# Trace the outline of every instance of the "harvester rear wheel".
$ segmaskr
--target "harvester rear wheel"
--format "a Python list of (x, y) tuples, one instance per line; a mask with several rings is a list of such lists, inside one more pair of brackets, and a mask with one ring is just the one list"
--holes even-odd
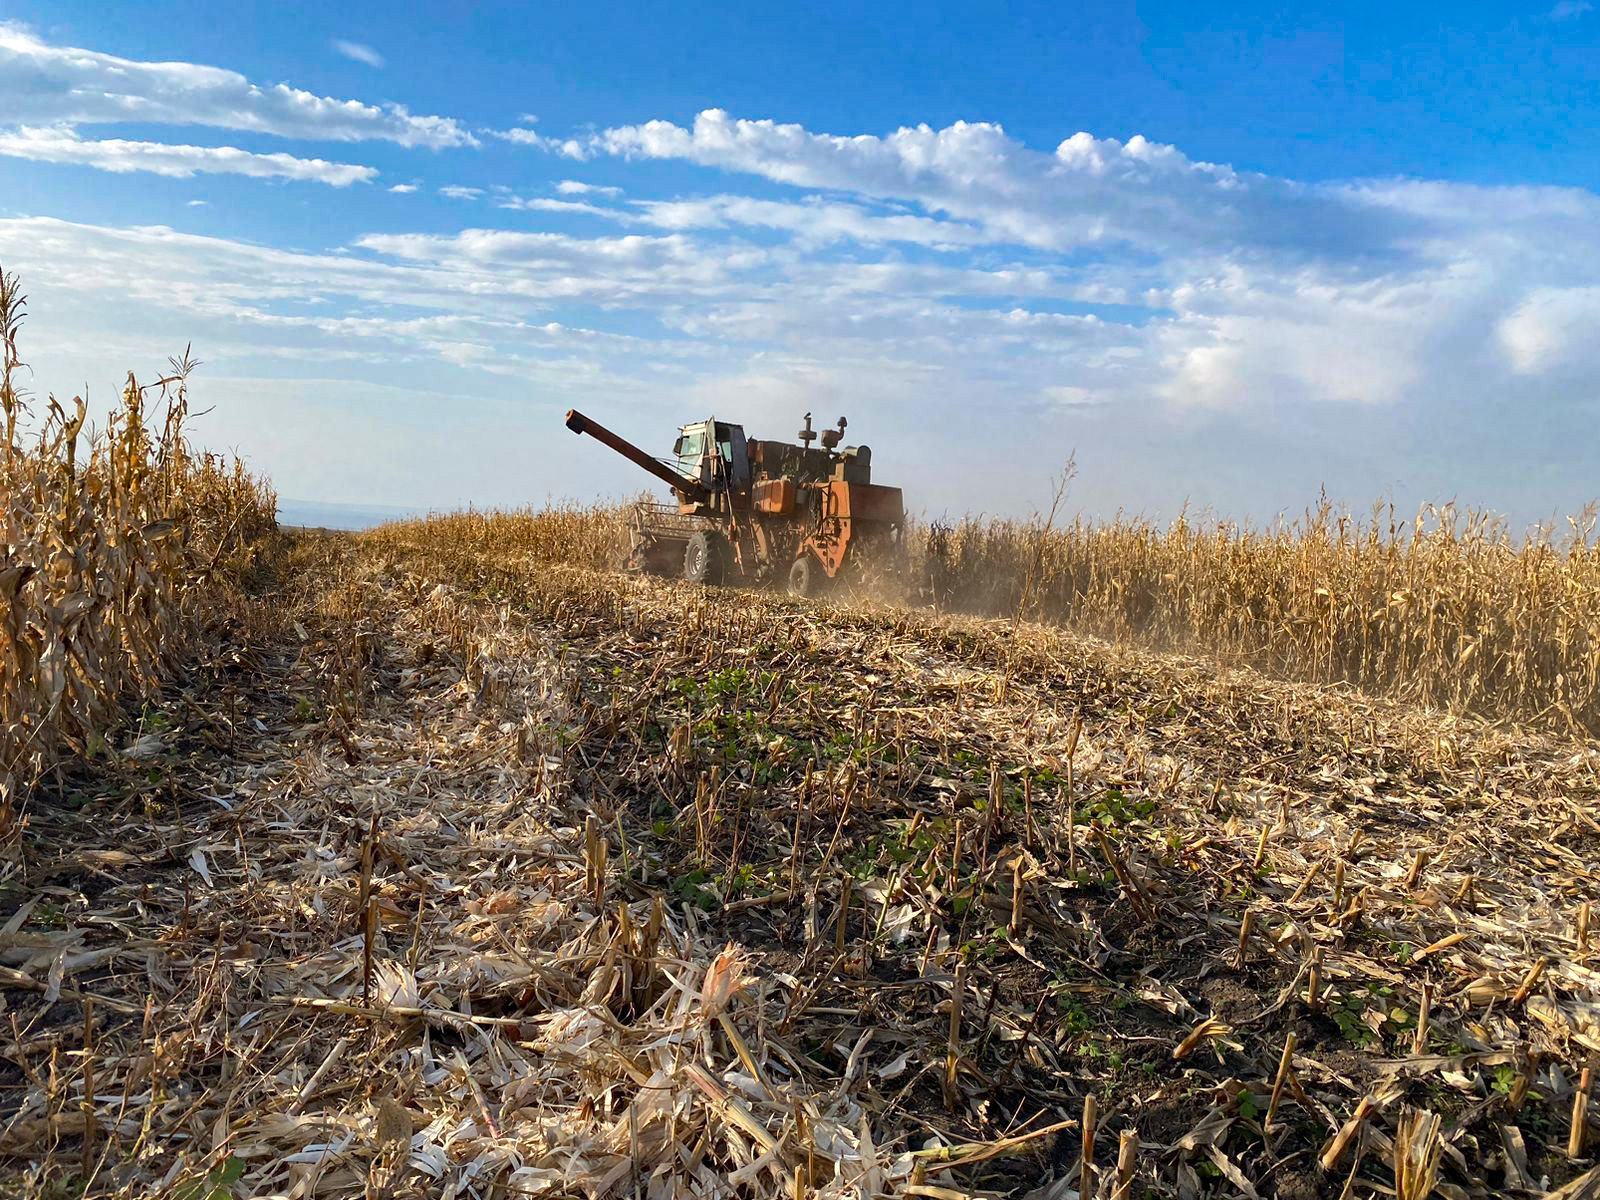
[(727, 540), (720, 532), (701, 530), (692, 534), (687, 543), (684, 556), (684, 578), (689, 582), (712, 585), (720, 585), (725, 581), (730, 557), (730, 548)]
[(793, 563), (789, 572), (787, 585), (789, 594), (801, 597), (810, 597), (816, 595), (825, 580), (825, 574), (821, 563), (814, 555), (807, 553)]

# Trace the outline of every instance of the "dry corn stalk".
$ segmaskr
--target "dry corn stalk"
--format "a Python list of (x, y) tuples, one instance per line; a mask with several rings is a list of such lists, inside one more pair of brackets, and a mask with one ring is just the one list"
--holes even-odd
[(1441, 1134), (1441, 1118), (1430, 1111), (1408, 1107), (1400, 1113), (1394, 1138), (1394, 1169), (1397, 1200), (1427, 1200), (1435, 1188), (1443, 1145)]
[[(106, 742), (126, 701), (149, 698), (182, 662), (199, 623), (214, 606), (223, 568), (247, 562), (253, 538), (275, 526), (275, 494), (236, 463), (192, 451), (183, 435), (188, 414), (187, 379), (196, 364), (186, 351), (156, 383), (142, 387), (130, 374), (119, 407), (93, 436), (86, 432), (89, 412), (81, 397), (64, 406), (51, 397), (35, 419), (16, 386), (21, 364), (17, 340), (26, 304), (16, 277), (0, 272), (0, 613), (0, 831), (8, 827), (24, 789), (63, 754), (91, 757), (111, 752)], [(134, 759), (160, 752), (160, 737), (146, 732), (121, 752)]]

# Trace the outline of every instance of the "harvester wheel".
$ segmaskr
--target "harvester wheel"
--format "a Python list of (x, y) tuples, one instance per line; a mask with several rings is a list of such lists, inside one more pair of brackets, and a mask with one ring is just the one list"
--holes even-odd
[(802, 597), (813, 597), (820, 589), (825, 578), (821, 563), (814, 555), (807, 553), (795, 561), (791, 567), (788, 578), (788, 590), (791, 595)]
[(701, 530), (692, 534), (686, 544), (684, 559), (684, 578), (689, 582), (713, 585), (721, 585), (726, 577), (730, 557), (728, 540), (716, 531)]

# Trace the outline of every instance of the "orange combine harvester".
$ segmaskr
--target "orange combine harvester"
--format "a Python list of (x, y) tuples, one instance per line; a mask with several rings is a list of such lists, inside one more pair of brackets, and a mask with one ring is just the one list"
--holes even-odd
[(704, 584), (784, 582), (794, 595), (814, 595), (832, 580), (862, 574), (869, 565), (889, 560), (898, 548), (903, 522), (901, 490), (871, 483), (871, 452), (867, 446), (840, 447), (847, 423), (842, 417), (835, 428), (816, 433), (808, 412), (798, 443), (748, 439), (741, 425), (711, 419), (682, 426), (670, 459), (659, 460), (576, 410), (567, 411), (565, 423), (573, 432), (592, 436), (673, 488), (675, 503), (638, 505), (632, 522), (629, 567), (655, 574), (676, 575)]

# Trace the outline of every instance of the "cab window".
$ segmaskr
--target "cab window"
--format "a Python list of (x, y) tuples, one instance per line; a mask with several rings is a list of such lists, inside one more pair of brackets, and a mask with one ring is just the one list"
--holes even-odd
[(685, 432), (680, 438), (678, 448), (679, 469), (684, 474), (694, 476), (698, 475), (705, 444), (705, 437), (703, 431)]
[(717, 444), (723, 462), (731, 468), (734, 462), (734, 457), (732, 449), (731, 428), (728, 424), (717, 422), (714, 427)]

